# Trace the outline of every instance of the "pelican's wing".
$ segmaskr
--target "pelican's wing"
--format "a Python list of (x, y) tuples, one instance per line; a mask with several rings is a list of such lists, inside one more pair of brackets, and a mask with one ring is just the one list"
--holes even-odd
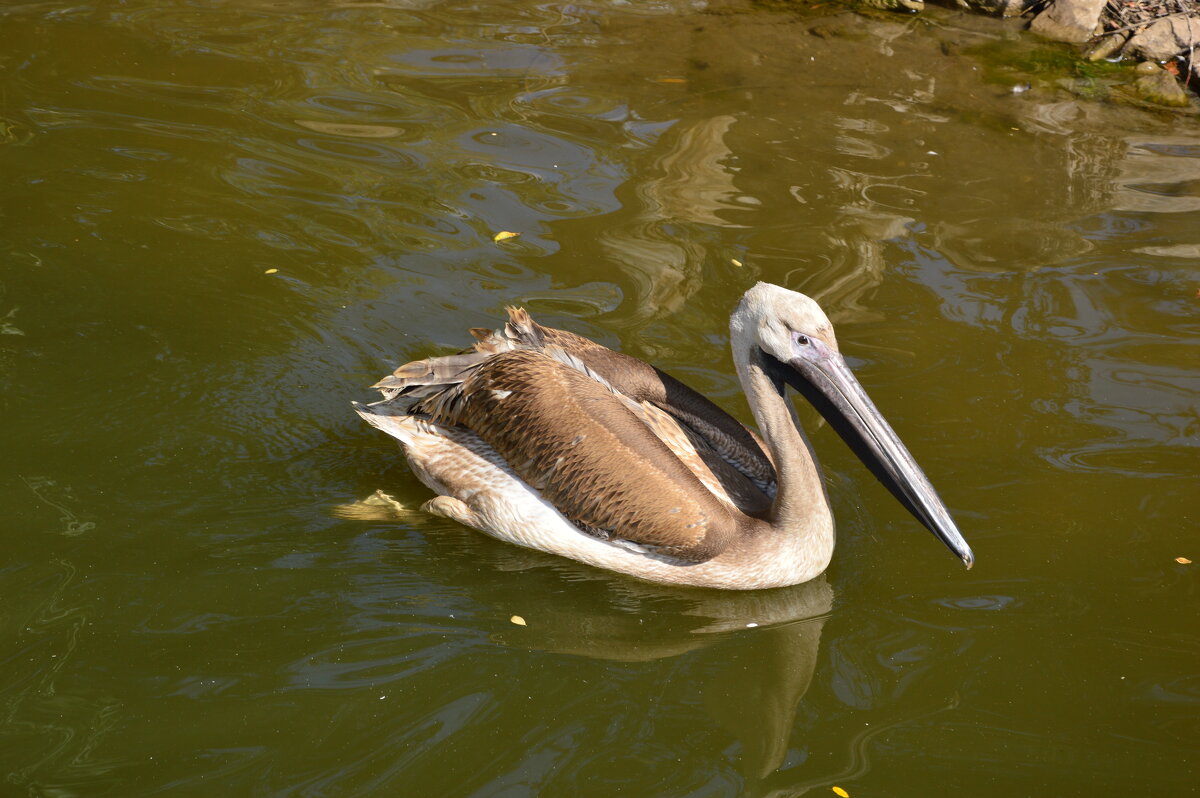
[(449, 386), (461, 383), (471, 371), (492, 355), (520, 349), (543, 349), (547, 344), (547, 336), (561, 348), (573, 350), (600, 346), (580, 336), (543, 327), (535, 323), (524, 309), (508, 307), (509, 321), (502, 329), (472, 328), (468, 331), (477, 341), (474, 346), (455, 355), (439, 356), (402, 364), (393, 373), (371, 386), (380, 390), (388, 401), (402, 397), (419, 398), (431, 395)]
[(463, 381), (415, 404), (410, 412), (427, 416), (436, 424), (469, 428), (493, 448), (527, 484), (579, 527), (636, 543), (684, 560), (703, 561), (722, 552), (736, 533), (739, 520), (728, 504), (715, 497), (630, 406), (630, 402), (571, 355), (551, 347), (544, 350), (518, 349), (489, 357), (468, 373)]
[(732, 465), (722, 453), (713, 448), (709, 439), (701, 435), (674, 415), (651, 403), (635, 401), (625, 397), (626, 404), (638, 417), (689, 469), (712, 494), (739, 512), (749, 515), (762, 516), (770, 509), (772, 497), (765, 488), (754, 483)]
[(430, 358), (407, 363), (397, 368), (393, 374), (380, 380), (370, 387), (379, 389), (387, 401), (402, 397), (418, 398), (430, 395), (453, 385), (460, 384), (469, 372), (480, 365), (490, 354), (472, 351), (455, 355)]
[[(698, 472), (699, 478), (746, 513), (760, 513), (775, 493), (775, 473), (764, 444), (758, 436), (701, 394), (665, 373), (636, 358), (615, 352), (578, 334), (539, 325), (524, 309), (509, 307), (509, 321), (498, 331), (476, 328), (469, 331), (478, 340), (473, 349), (453, 355), (406, 363), (375, 385), (388, 400), (402, 397), (425, 398), (464, 381), (470, 373), (492, 355), (515, 351), (561, 351), (583, 365), (583, 370), (601, 379), (619, 393), (637, 402), (653, 405), (669, 415), (692, 444), (695, 454), (707, 464), (699, 470), (711, 473), (713, 482)], [(639, 415), (664, 440), (668, 438), (660, 428), (666, 423), (647, 411)], [(686, 456), (680, 448), (675, 451), (681, 458)]]
[(639, 359), (619, 353), (576, 334), (539, 325), (524, 309), (509, 308), (510, 319), (504, 331), (526, 349), (555, 346), (578, 358), (592, 371), (602, 377), (619, 392), (637, 401), (653, 403), (678, 420), (760, 491), (773, 496), (775, 489), (775, 472), (764, 443), (758, 436), (708, 399), (680, 381)]

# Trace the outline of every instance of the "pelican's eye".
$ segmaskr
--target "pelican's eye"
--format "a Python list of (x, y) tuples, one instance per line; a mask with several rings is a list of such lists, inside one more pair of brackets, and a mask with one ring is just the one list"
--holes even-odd
[(811, 343), (809, 337), (799, 332), (793, 332), (792, 336), (794, 342), (797, 346), (804, 347), (808, 346)]

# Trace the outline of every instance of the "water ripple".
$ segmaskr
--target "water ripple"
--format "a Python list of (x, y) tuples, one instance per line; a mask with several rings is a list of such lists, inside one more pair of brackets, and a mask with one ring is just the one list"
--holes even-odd
[[(1118, 137), (1110, 108), (1091, 127), (1081, 100), (983, 91), (954, 45), (970, 20), (935, 11), (935, 24), (759, 5), (697, 12), (686, 0), (624, 4), (132, 0), (87, 6), (29, 3), (3, 7), (9, 67), (0, 145), (8, 179), (0, 333), (5, 454), (28, 480), (0, 480), (11, 529), (0, 574), (6, 647), (0, 697), (10, 787), (34, 794), (801, 794), (849, 783), (851, 794), (896, 794), (937, 777), (960, 794), (1076, 791), (1098, 773), (1101, 793), (1172, 788), (1188, 763), (1196, 640), (1176, 611), (1195, 596), (1187, 514), (1197, 433), (1194, 362), (1197, 148), (1186, 121), (1145, 123), (1160, 134)], [(658, 588), (504, 544), (427, 515), (343, 520), (331, 508), (382, 489), (412, 507), (429, 497), (390, 444), (359, 423), (347, 404), (392, 365), (469, 344), (466, 327), (496, 325), (507, 303), (528, 303), (540, 319), (658, 361), (748, 418), (727, 359), (726, 314), (740, 292), (759, 278), (806, 290), (825, 303), (854, 364), (979, 544), (980, 567), (966, 574), (890, 527), (915, 527), (823, 427), (808, 425), (826, 465), (843, 535), (828, 582), (743, 596)]]

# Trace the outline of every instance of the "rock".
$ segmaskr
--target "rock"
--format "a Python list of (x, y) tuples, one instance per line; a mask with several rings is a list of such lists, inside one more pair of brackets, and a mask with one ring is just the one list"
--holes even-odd
[(1021, 14), (1024, 7), (1024, 0), (955, 0), (958, 6), (967, 10), (1002, 16), (1011, 16)]
[(1033, 5), (1033, 0), (1000, 0), (1002, 17), (1013, 17), (1021, 15)]
[(1093, 36), (1102, 10), (1108, 0), (1058, 0), (1034, 19), (1030, 27), (1032, 31), (1050, 39), (1075, 43), (1082, 43), (1087, 41)]
[(1144, 75), (1138, 78), (1133, 87), (1135, 93), (1143, 100), (1160, 105), (1171, 107), (1186, 107), (1190, 104), (1186, 93), (1175, 77), (1163, 69), (1159, 69), (1153, 74)]
[(1188, 17), (1159, 18), (1133, 35), (1129, 42), (1129, 51), (1139, 57), (1147, 60), (1164, 61), (1186, 52), (1195, 44), (1200, 44), (1200, 18)]
[(1126, 37), (1121, 34), (1115, 34), (1099, 38), (1087, 50), (1085, 54), (1088, 61), (1097, 61), (1111, 57), (1123, 47), (1126, 41)]

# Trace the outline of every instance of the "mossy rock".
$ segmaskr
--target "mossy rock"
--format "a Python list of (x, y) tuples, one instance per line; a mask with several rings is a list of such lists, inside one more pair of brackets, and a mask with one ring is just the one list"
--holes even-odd
[(1164, 106), (1180, 108), (1190, 106), (1190, 101), (1185, 91), (1173, 75), (1165, 70), (1159, 69), (1156, 73), (1143, 75), (1134, 82), (1132, 89), (1138, 97), (1144, 101)]

